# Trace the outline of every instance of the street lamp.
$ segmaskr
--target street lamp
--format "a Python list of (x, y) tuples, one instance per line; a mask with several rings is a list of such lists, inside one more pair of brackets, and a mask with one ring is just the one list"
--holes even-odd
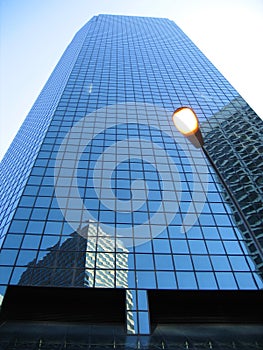
[(198, 117), (192, 108), (188, 107), (180, 107), (175, 110), (172, 116), (173, 121), (175, 126), (180, 133), (184, 136), (197, 148), (201, 148), (207, 159), (211, 165), (221, 182), (236, 209), (243, 221), (245, 227), (250, 234), (250, 238), (254, 243), (262, 260), (263, 260), (263, 254), (260, 246), (256, 239), (248, 221), (247, 220), (238, 202), (230, 189), (228, 185), (222, 176), (217, 167), (204, 146), (204, 142), (199, 125)]
[(172, 117), (175, 126), (181, 134), (187, 138), (196, 148), (202, 148), (204, 144), (203, 138), (199, 127), (199, 123), (198, 118), (194, 110), (189, 107), (181, 107), (177, 109), (176, 109)]

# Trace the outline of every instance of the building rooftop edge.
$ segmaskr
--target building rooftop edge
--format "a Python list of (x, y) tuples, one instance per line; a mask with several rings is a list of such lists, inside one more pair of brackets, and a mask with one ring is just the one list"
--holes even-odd
[(114, 14), (106, 14), (103, 13), (96, 15), (91, 18), (102, 16), (117, 17), (126, 17), (130, 18), (128, 17), (134, 18), (134, 17), (150, 19), (163, 19), (171, 21), (169, 20), (171, 19), (164, 17), (156, 17), (150, 16), (134, 15), (130, 15)]

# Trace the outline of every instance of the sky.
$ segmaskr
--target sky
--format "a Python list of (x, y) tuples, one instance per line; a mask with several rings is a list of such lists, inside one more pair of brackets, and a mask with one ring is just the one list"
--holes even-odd
[(181, 28), (220, 71), (263, 120), (263, 98), (262, 94), (263, 68), (263, 52), (262, 45), (263, 23), (263, 0), (114, 0), (0, 0), (0, 149), (0, 160), (2, 158), (51, 73), (68, 45), (78, 30), (92, 17), (99, 14), (131, 15), (168, 18), (176, 22)]

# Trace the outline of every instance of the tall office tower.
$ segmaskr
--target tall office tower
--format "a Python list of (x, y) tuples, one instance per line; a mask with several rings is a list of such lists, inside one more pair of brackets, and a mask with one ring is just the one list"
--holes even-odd
[[(158, 349), (193, 348), (202, 344), (207, 349), (232, 347), (239, 349), (260, 347), (260, 301), (262, 285), (262, 141), (262, 122), (237, 92), (173, 21), (166, 19), (122, 16), (100, 15), (92, 18), (75, 36), (56, 67), (2, 161), (1, 178), (1, 256), (0, 293), (3, 298), (1, 313), (1, 347), (6, 348), (54, 348), (72, 349), (76, 346), (90, 347)], [(182, 106), (191, 106), (199, 116), (206, 153), (195, 147), (175, 129), (171, 119), (173, 111)]]

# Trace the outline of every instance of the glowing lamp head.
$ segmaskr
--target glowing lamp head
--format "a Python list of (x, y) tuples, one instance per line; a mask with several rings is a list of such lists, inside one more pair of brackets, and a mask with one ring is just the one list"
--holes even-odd
[(174, 111), (172, 118), (173, 118), (173, 120), (174, 124), (178, 131), (184, 135), (185, 136), (189, 136), (195, 134), (199, 128), (198, 121), (198, 119), (195, 113), (191, 108), (187, 107), (181, 107)]
[(197, 148), (201, 148), (204, 144), (204, 143), (201, 132), (199, 128), (199, 125), (197, 116), (193, 110), (189, 107), (181, 107), (177, 109), (176, 109), (172, 116), (173, 122), (178, 131), (187, 138), (188, 138), (193, 145)]

